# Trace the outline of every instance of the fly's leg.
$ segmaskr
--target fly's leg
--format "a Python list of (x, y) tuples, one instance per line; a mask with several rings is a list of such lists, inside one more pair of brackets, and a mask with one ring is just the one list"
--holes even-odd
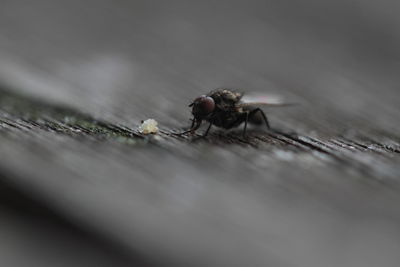
[(252, 110), (249, 115), (249, 116), (253, 116), (254, 115), (258, 112), (260, 112), (266, 125), (269, 130), (270, 128), (270, 126), (267, 118), (263, 110), (259, 108), (255, 108), (257, 109)]
[(248, 121), (250, 113), (248, 112), (246, 112), (245, 115), (245, 123), (243, 131), (243, 138), (247, 137), (246, 136), (246, 133)]
[(191, 123), (190, 129), (194, 127), (195, 123), (195, 119), (193, 118), (194, 119), (190, 119), (192, 120), (192, 125)]
[(205, 137), (209, 134), (208, 133), (212, 126), (212, 123), (210, 122), (208, 127), (206, 131), (203, 135), (203, 137)]
[(178, 135), (183, 135), (189, 133), (194, 133), (200, 126), (202, 122), (201, 120), (197, 120), (193, 119), (192, 122), (192, 124), (189, 130), (185, 131), (181, 133), (175, 134)]

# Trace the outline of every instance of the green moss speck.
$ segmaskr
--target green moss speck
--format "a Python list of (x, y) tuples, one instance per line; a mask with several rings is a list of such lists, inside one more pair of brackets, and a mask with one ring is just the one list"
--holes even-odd
[(108, 139), (121, 143), (129, 145), (135, 145), (141, 140), (140, 136), (126, 129), (122, 129), (119, 127), (106, 122), (97, 120), (88, 115), (79, 112), (67, 107), (57, 106), (27, 97), (0, 87), (0, 112), (4, 115), (18, 119), (22, 119), (26, 122), (46, 130), (73, 136), (80, 135), (88, 136), (103, 140)]

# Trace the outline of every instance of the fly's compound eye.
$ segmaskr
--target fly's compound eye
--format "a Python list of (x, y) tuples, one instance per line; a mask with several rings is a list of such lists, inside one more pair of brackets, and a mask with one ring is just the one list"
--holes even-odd
[(197, 98), (196, 98), (193, 103), (193, 114), (203, 115), (207, 115), (214, 111), (215, 105), (213, 98), (206, 96), (201, 96)]

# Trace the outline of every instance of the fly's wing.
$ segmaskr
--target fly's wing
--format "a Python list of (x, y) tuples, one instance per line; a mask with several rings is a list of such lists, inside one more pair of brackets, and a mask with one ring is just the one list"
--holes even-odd
[(245, 95), (241, 98), (241, 102), (238, 105), (239, 107), (254, 106), (278, 107), (289, 106), (296, 105), (296, 103), (287, 102), (282, 96), (270, 94), (253, 94)]

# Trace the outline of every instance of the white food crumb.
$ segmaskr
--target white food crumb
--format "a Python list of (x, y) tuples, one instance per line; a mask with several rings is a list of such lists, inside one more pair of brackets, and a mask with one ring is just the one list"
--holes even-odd
[(157, 133), (159, 129), (158, 128), (158, 123), (156, 120), (152, 119), (148, 119), (144, 121), (143, 121), (141, 125), (139, 127), (139, 132), (143, 134), (153, 134)]

